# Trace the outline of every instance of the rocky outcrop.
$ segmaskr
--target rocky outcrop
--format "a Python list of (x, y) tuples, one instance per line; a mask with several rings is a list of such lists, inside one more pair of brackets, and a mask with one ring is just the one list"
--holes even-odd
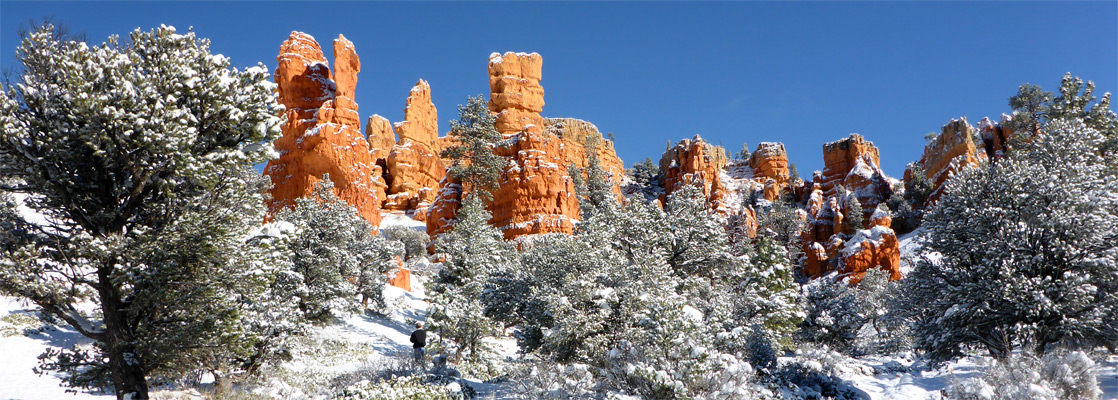
[(493, 194), (493, 200), (489, 207), (492, 216), (491, 223), (509, 239), (527, 235), (549, 233), (573, 233), (574, 222), (579, 219), (579, 207), (572, 180), (567, 172), (563, 138), (543, 130), (544, 120), (539, 114), (544, 106), (543, 89), (539, 82), (542, 77), (542, 58), (537, 54), (515, 53), (509, 52), (502, 55), (493, 52), (489, 61), (489, 79), (491, 94), (488, 108), (497, 114), (495, 128), (507, 139), (495, 148), (495, 153), (507, 159), (508, 163), (499, 180), (499, 187)]
[(780, 194), (789, 188), (789, 171), (787, 155), (784, 144), (776, 142), (764, 142), (759, 144), (757, 148), (752, 154), (749, 162), (753, 172), (754, 180), (764, 185), (764, 197), (768, 200), (773, 201), (780, 197)]
[(863, 221), (868, 221), (877, 206), (891, 197), (894, 191), (894, 180), (886, 175), (880, 167), (878, 148), (858, 134), (852, 134), (847, 138), (825, 144), (823, 148), (825, 167), (823, 171), (814, 176), (815, 182), (826, 196), (833, 196), (840, 185), (859, 199), (863, 212)]
[[(889, 271), (891, 279), (900, 279), (899, 266), (899, 245), (895, 233), (889, 227), (891, 220), (888, 213), (876, 208), (892, 195), (894, 183), (880, 168), (878, 149), (859, 135), (853, 134), (849, 138), (823, 145), (825, 170), (815, 172), (813, 188), (805, 203), (806, 225), (802, 236), (805, 255), (804, 272), (807, 276), (818, 277), (834, 271), (849, 277), (852, 283), (859, 282), (867, 269), (879, 267)], [(860, 226), (848, 226), (852, 202), (851, 198), (857, 198), (862, 205), (863, 220), (870, 221), (870, 229)], [(847, 192), (836, 190), (841, 185)]]
[(389, 120), (379, 115), (374, 114), (368, 118), (366, 125), (365, 133), (369, 146), (372, 157), (377, 160), (382, 160), (386, 159), (393, 146), (396, 144), (396, 138), (392, 125)]
[(1008, 123), (1012, 121), (1012, 117), (1003, 113), (999, 123), (995, 124), (989, 118), (985, 118), (979, 122), (978, 127), (983, 144), (986, 156), (992, 161), (996, 161), (1004, 157), (1008, 149), (1008, 141), (1013, 135), (1014, 131), (1008, 127)]
[(385, 210), (404, 211), (412, 215), (414, 219), (422, 221), (426, 220), (428, 208), (434, 201), (437, 196), (439, 185), (446, 174), (446, 168), (438, 154), (438, 132), (437, 111), (431, 100), (431, 88), (427, 82), (420, 80), (411, 91), (406, 103), (405, 120), (395, 124), (395, 132), (399, 139), (388, 155), (386, 163), (389, 179), (388, 195), (384, 205)]
[[(542, 59), (538, 53), (510, 53), (493, 53), (490, 57), (488, 70), (491, 95), (487, 106), (496, 116), (495, 128), (505, 139), (494, 148), (494, 153), (509, 160), (498, 181), (499, 187), (493, 192), (493, 200), (488, 207), (492, 215), (491, 224), (501, 230), (507, 239), (536, 234), (553, 233), (573, 233), (574, 224), (579, 218), (578, 202), (571, 179), (567, 172), (563, 138), (544, 129), (544, 120), (539, 114), (544, 106), (543, 89), (539, 82), (542, 77)], [(444, 182), (428, 214), (427, 226), (429, 235), (436, 236), (448, 230), (463, 197), (461, 185), (448, 178)]]
[(566, 168), (563, 164), (562, 142), (558, 137), (542, 132), (532, 132), (526, 130), (514, 136), (495, 149), (495, 153), (509, 160), (508, 166), (501, 176), (498, 189), (493, 193), (493, 200), (489, 207), (492, 214), (491, 223), (503, 232), (507, 240), (527, 235), (549, 233), (573, 233), (574, 224), (579, 218), (579, 209), (574, 187)]
[(502, 55), (498, 53), (491, 53), (489, 61), (489, 81), (491, 96), (487, 105), (489, 110), (497, 114), (495, 126), (497, 131), (506, 136), (516, 134), (524, 131), (541, 132), (544, 124), (540, 113), (544, 106), (544, 91), (539, 82), (542, 78), (542, 57), (536, 53), (518, 53), (508, 52)]
[(615, 195), (621, 196), (620, 182), (624, 177), (624, 165), (622, 161), (617, 155), (612, 141), (605, 139), (594, 124), (573, 118), (544, 118), (544, 131), (559, 137), (563, 144), (564, 165), (572, 164), (584, 172), (588, 164), (588, 156), (587, 147), (592, 143), (601, 167), (609, 175)]
[(825, 167), (817, 181), (827, 196), (833, 195), (835, 188), (845, 180), (847, 176), (860, 160), (867, 165), (879, 166), (879, 152), (872, 142), (866, 141), (861, 135), (853, 134), (844, 139), (824, 144), (823, 151)]
[(727, 164), (726, 152), (724, 148), (705, 142), (699, 135), (689, 140), (684, 139), (668, 150), (662, 155), (659, 165), (661, 173), (661, 185), (666, 190), (660, 201), (666, 204), (666, 196), (686, 185), (693, 184), (699, 186), (710, 203), (713, 210), (723, 214), (727, 213), (731, 208), (725, 201), (726, 192), (720, 177)]
[(264, 170), (273, 182), (269, 211), (274, 213), (285, 207), (293, 206), (295, 199), (312, 194), (316, 182), (328, 174), (337, 196), (357, 209), (358, 213), (375, 227), (380, 224), (380, 204), (383, 194), (377, 190), (384, 187), (381, 169), (376, 164), (369, 150), (369, 144), (360, 132), (360, 122), (353, 96), (360, 63), (352, 43), (341, 36), (333, 42), (335, 68), (332, 74), (321, 48), (312, 36), (299, 32), (293, 32), (281, 46), (275, 75), (280, 103), (285, 105), (287, 121), (282, 128), (284, 135), (273, 144), (281, 157), (268, 163)]
[(942, 127), (939, 135), (925, 146), (924, 152), (919, 163), (922, 167), (926, 177), (932, 183), (934, 188), (927, 201), (927, 206), (935, 203), (942, 193), (947, 179), (964, 167), (972, 167), (978, 165), (980, 153), (977, 153), (976, 144), (972, 138), (975, 136), (975, 129), (967, 123), (966, 118), (954, 119)]

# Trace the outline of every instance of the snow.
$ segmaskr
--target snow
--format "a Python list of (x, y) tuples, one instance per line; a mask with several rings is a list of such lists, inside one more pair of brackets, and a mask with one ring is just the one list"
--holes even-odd
[(417, 221), (413, 219), (405, 213), (396, 211), (398, 212), (382, 212), (383, 217), (380, 226), (381, 230), (391, 227), (400, 226), (426, 232), (426, 222)]

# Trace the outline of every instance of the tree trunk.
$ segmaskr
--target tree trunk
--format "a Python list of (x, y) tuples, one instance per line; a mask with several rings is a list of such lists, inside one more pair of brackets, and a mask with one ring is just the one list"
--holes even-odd
[(143, 367), (135, 353), (131, 342), (132, 332), (127, 322), (126, 313), (119, 290), (111, 281), (109, 274), (109, 267), (99, 269), (98, 275), (100, 283), (98, 290), (100, 296), (105, 328), (105, 351), (108, 358), (108, 364), (111, 377), (118, 400), (148, 400), (148, 388)]

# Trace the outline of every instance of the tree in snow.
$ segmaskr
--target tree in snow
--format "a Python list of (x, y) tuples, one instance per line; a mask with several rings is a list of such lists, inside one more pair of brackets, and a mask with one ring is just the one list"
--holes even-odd
[(659, 167), (648, 157), (642, 162), (634, 164), (632, 168), (627, 171), (637, 186), (648, 200), (656, 197), (657, 188), (659, 187)]
[(1002, 162), (961, 171), (948, 185), (945, 194), (925, 222), (929, 234), (925, 248), (929, 252), (905, 281), (917, 347), (934, 360), (945, 360), (961, 355), (966, 345), (982, 345), (997, 357), (1005, 357), (1016, 344), (1040, 354), (1050, 345), (1060, 343), (1075, 347), (1112, 346), (1118, 341), (1118, 326), (1112, 322), (1118, 310), (1118, 279), (1118, 237), (1113, 227), (1118, 225), (1118, 180), (1097, 150), (1105, 136), (1076, 119), (1057, 119), (1042, 126), (1043, 136), (1012, 153)]
[(1009, 106), (1014, 109), (1014, 117), (1009, 126), (1020, 134), (1015, 134), (1011, 142), (1011, 147), (1015, 147), (1029, 140), (1035, 134), (1044, 132), (1041, 127), (1047, 123), (1059, 119), (1080, 119), (1087, 126), (1100, 132), (1105, 140), (1097, 146), (1103, 154), (1110, 155), (1118, 148), (1118, 116), (1109, 107), (1111, 93), (1104, 93), (1100, 100), (1094, 96), (1094, 83), (1090, 81), (1084, 82), (1081, 78), (1072, 76), (1070, 72), (1062, 78), (1058, 97), (1038, 86), (1026, 84), (1020, 87), (1018, 94), (1009, 99)]
[(846, 217), (847, 229), (849, 233), (865, 228), (863, 211), (861, 203), (856, 196), (850, 195), (847, 201)]
[(386, 273), (397, 266), (396, 257), (404, 255), (404, 246), (399, 242), (387, 240), (372, 233), (374, 228), (357, 213), (356, 209), (336, 197), (329, 176), (325, 176), (315, 185), (313, 197), (296, 198), (294, 207), (281, 210), (275, 216), (276, 220), (292, 224), (296, 228), (288, 244), (292, 257), (292, 269), (302, 280), (297, 303), (308, 320), (319, 323), (327, 323), (358, 308), (357, 297), (361, 295), (361, 303), (377, 312), (383, 311), (384, 303), (382, 294)]
[(604, 206), (606, 202), (615, 202), (611, 184), (612, 178), (602, 167), (597, 150), (598, 143), (600, 139), (595, 135), (588, 135), (587, 141), (586, 154), (587, 159), (586, 176), (587, 196), (585, 200), (586, 206), (583, 206), (583, 201), (580, 200), (580, 211), (583, 218), (587, 218), (594, 212)]
[(455, 358), (467, 355), (475, 361), (481, 358), (482, 338), (492, 335), (496, 331), (494, 322), (484, 315), (485, 306), (482, 301), (483, 290), (491, 271), (513, 271), (519, 263), (519, 257), (513, 244), (505, 241), (502, 234), (488, 223), (491, 217), (479, 195), (470, 194), (465, 198), (452, 232), (441, 235), (435, 242), (435, 252), (447, 256), (442, 269), (430, 285), (432, 297), (427, 319), (430, 331), (435, 332), (443, 338), (452, 340), (457, 347)]
[(429, 236), (425, 232), (401, 226), (394, 226), (380, 230), (385, 239), (392, 241), (400, 242), (403, 246), (405, 253), (404, 260), (411, 260), (417, 257), (424, 257), (428, 254), (426, 247), (430, 240)]
[[(209, 41), (165, 27), (146, 32), (135, 30), (123, 43), (116, 35), (98, 47), (57, 37), (48, 25), (25, 34), (16, 55), (23, 67), (18, 82), (0, 90), (0, 175), (7, 178), (2, 190), (24, 194), (23, 204), (36, 215), (7, 213), (21, 233), (6, 237), (0, 261), (0, 291), (29, 299), (97, 343), (94, 349), (65, 352), (54, 359), (76, 385), (111, 384), (119, 397), (147, 398), (147, 377), (202, 363), (203, 353), (248, 356), (257, 337), (239, 322), (244, 300), (260, 292), (272, 275), (250, 260), (261, 256), (241, 235), (262, 221), (262, 193), (243, 170), (274, 155), (269, 142), (279, 137), (280, 107), (264, 66), (234, 70), (226, 57), (209, 54)], [(98, 310), (89, 313), (78, 305), (91, 300)]]
[(789, 263), (794, 263), (799, 259), (803, 252), (801, 244), (803, 240), (802, 235), (806, 222), (799, 216), (797, 207), (787, 199), (782, 197), (773, 202), (768, 208), (763, 207), (757, 211), (757, 237), (768, 239), (783, 247)]
[(488, 110), (484, 98), (480, 95), (476, 97), (468, 97), (466, 105), (459, 105), (459, 119), (450, 121), (450, 137), (454, 138), (454, 144), (442, 151), (440, 156), (453, 161), (447, 171), (449, 177), (462, 183), (465, 191), (480, 193), (487, 202), (490, 198), (492, 190), (496, 189), (505, 160), (493, 152), (493, 147), (502, 138), (495, 128), (496, 117)]

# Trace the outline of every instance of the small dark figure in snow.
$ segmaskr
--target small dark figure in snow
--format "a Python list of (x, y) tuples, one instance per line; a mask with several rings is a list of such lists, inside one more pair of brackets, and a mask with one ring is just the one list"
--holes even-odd
[(415, 322), (416, 330), (411, 335), (410, 340), (413, 345), (413, 354), (416, 364), (422, 367), (425, 367), (425, 358), (426, 332), (423, 328), (422, 322)]

